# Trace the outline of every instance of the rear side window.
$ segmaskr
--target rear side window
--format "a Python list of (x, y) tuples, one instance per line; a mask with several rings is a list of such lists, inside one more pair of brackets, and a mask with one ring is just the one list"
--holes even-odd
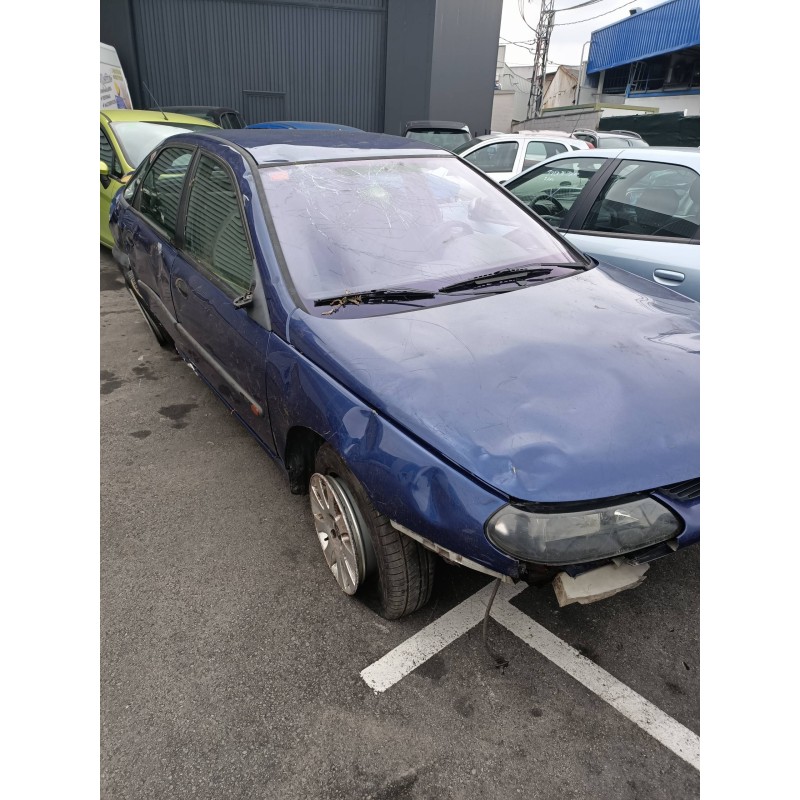
[(645, 236), (690, 239), (699, 239), (700, 215), (700, 181), (698, 173), (688, 167), (654, 162), (640, 162), (625, 160), (616, 168), (592, 207), (583, 228), (589, 231)]
[(593, 176), (606, 163), (605, 159), (586, 157), (563, 158), (554, 163), (535, 169), (527, 176), (514, 185), (506, 187), (517, 197), (553, 225), (558, 226)]
[(543, 160), (551, 156), (567, 151), (567, 146), (561, 144), (550, 142), (533, 141), (528, 143), (526, 147), (523, 165), (522, 169), (526, 169)]
[(174, 237), (176, 231), (178, 211), (187, 169), (191, 160), (192, 149), (170, 147), (161, 152), (143, 178), (138, 198), (138, 208), (141, 213), (159, 227), (166, 231), (170, 237)]
[(200, 159), (193, 179), (188, 202), (185, 235), (185, 247), (195, 260), (237, 294), (243, 294), (251, 288), (253, 276), (253, 258), (243, 222), (238, 194), (230, 175), (220, 162), (204, 155)]
[(488, 144), (463, 157), (469, 162), (486, 173), (501, 172), (514, 172), (514, 164), (519, 146), (518, 142), (501, 142), (494, 144)]

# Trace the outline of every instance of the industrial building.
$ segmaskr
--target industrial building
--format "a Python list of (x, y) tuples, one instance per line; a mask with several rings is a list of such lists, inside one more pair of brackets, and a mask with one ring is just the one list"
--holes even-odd
[(400, 134), (405, 120), (439, 119), (464, 121), (478, 135), (490, 130), (496, 54), (503, 0), (168, 0), (101, 0), (101, 41), (117, 48), (135, 107), (191, 105), (229, 106), (240, 111), (248, 123), (290, 119), (338, 123), (372, 131)]

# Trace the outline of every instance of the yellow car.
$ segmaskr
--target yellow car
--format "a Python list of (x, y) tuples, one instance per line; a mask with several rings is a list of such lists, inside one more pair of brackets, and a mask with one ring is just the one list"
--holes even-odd
[(177, 113), (124, 109), (105, 109), (100, 111), (100, 243), (109, 247), (114, 245), (108, 226), (110, 202), (118, 190), (129, 178), (131, 173), (156, 145), (169, 136), (189, 130), (201, 130), (220, 127), (209, 121)]

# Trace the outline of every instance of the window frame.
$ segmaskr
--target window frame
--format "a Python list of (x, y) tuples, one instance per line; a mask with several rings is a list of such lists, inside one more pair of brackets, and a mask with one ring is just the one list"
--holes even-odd
[(698, 226), (697, 235), (692, 238), (625, 232), (599, 231), (584, 228), (590, 212), (595, 202), (619, 168), (625, 164), (636, 163), (652, 165), (654, 168), (659, 165), (682, 168), (696, 173), (700, 178), (700, 173), (689, 165), (662, 161), (639, 160), (631, 157), (621, 158), (607, 159), (613, 166), (605, 171), (603, 179), (592, 188), (591, 196), (586, 198), (586, 203), (581, 203), (580, 216), (576, 213), (571, 220), (568, 228), (558, 228), (566, 232), (588, 236), (645, 241), (662, 242), (677, 244), (700, 244), (700, 227)]
[(112, 152), (113, 162), (107, 165), (109, 169), (109, 177), (119, 182), (124, 173), (122, 169), (122, 161), (112, 139), (101, 123), (100, 130), (101, 136), (104, 137)]
[[(192, 168), (196, 157), (197, 146), (185, 144), (168, 144), (153, 151), (150, 155), (139, 167), (144, 169), (132, 199), (125, 199), (141, 220), (155, 229), (157, 233), (176, 248), (180, 247), (182, 230), (181, 223), (186, 194), (186, 188), (190, 180)], [(168, 231), (143, 212), (140, 207), (142, 192), (141, 188), (149, 173), (163, 152), (176, 148), (185, 150), (191, 154), (189, 163), (185, 174), (177, 209), (175, 234), (171, 235)], [(138, 167), (130, 179), (132, 181), (137, 178)]]
[[(468, 154), (463, 154), (461, 157), (470, 164), (488, 175), (510, 172), (514, 175), (516, 165), (518, 162), (521, 150), (519, 141), (500, 141), (500, 142), (489, 140)], [(470, 160), (470, 157), (474, 157), (482, 150), (492, 147), (499, 147), (505, 145), (512, 145), (516, 148), (512, 162), (511, 169), (502, 168), (489, 170)]]
[[(584, 187), (581, 193), (556, 228), (559, 232), (577, 232), (574, 226), (576, 222), (581, 224), (588, 213), (600, 188), (605, 185), (605, 175), (618, 163), (619, 159), (613, 158), (604, 158), (605, 163), (601, 165)], [(577, 151), (567, 151), (559, 161), (564, 160), (568, 161), (583, 158), (591, 159), (591, 150), (581, 150)], [(546, 164), (532, 167), (531, 171), (553, 167), (558, 161), (551, 161)], [(522, 183), (525, 178), (524, 173), (514, 179), (513, 184)], [(511, 190), (506, 183), (505, 187), (518, 202), (527, 207)]]
[(198, 168), (202, 158), (206, 157), (220, 165), (226, 172), (234, 190), (250, 257), (252, 270), (250, 284), (245, 293), (252, 292), (257, 284), (256, 274), (258, 269), (255, 256), (255, 251), (243, 201), (243, 196), (234, 172), (226, 160), (198, 146), (188, 170), (179, 212), (178, 248), (184, 261), (209, 281), (233, 301), (243, 296), (241, 292), (200, 261), (187, 249), (185, 235), (191, 191), (195, 183)]

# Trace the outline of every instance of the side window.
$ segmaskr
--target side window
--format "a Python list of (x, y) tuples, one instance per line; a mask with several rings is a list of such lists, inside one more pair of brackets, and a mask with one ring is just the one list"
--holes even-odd
[(542, 142), (535, 141), (527, 143), (522, 169), (526, 169), (544, 159), (562, 152), (566, 152), (568, 148), (564, 145), (551, 142)]
[(101, 126), (100, 133), (100, 161), (105, 162), (109, 169), (110, 174), (115, 177), (120, 177), (121, 173), (120, 167), (114, 149)]
[(506, 187), (517, 197), (553, 225), (558, 226), (592, 177), (605, 163), (605, 159), (585, 157), (581, 158), (564, 158), (555, 163), (535, 169), (524, 179), (512, 186)]
[(699, 175), (691, 169), (683, 166), (652, 162), (622, 161), (608, 181), (592, 207), (583, 228), (592, 231), (683, 239), (695, 239), (699, 237), (700, 216), (699, 199)]
[(478, 168), (487, 173), (498, 172), (513, 172), (518, 146), (518, 142), (503, 142), (495, 144), (488, 144), (463, 157)]
[(544, 142), (534, 142), (527, 143), (522, 169), (526, 169), (532, 166), (547, 157), (547, 153)]
[(167, 232), (171, 238), (176, 233), (178, 211), (187, 169), (191, 160), (192, 151), (185, 148), (168, 148), (161, 152), (143, 178), (138, 199), (138, 206), (141, 213), (155, 224)]
[(123, 191), (123, 196), (129, 203), (133, 204), (135, 195), (139, 185), (147, 169), (146, 162), (143, 162), (136, 170), (126, 185)]
[(206, 156), (201, 156), (191, 187), (187, 211), (185, 237), (185, 248), (197, 261), (239, 294), (247, 292), (251, 287), (253, 275), (253, 259), (244, 226), (237, 191), (227, 170), (217, 161)]

